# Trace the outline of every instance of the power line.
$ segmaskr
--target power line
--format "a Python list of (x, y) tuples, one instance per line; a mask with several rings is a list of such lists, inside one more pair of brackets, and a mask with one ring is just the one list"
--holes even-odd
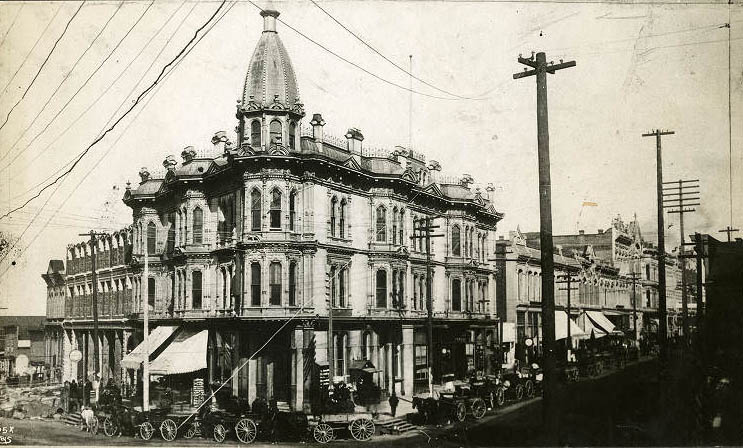
[[(36, 114), (31, 122), (18, 137), (10, 147), (7, 153), (0, 157), (0, 162), (8, 156), (18, 143), (26, 134), (32, 126), (33, 126), (57, 93), (61, 88), (80, 62), (92, 47), (95, 44), (124, 4), (125, 2), (121, 1), (115, 11), (107, 20), (103, 26), (98, 31), (93, 40), (91, 40), (87, 47), (76, 60), (46, 101), (38, 113)], [(22, 151), (16, 155), (10, 163), (11, 163), (24, 151)]]
[[(279, 18), (276, 18), (279, 22), (299, 35), (327, 52), (346, 63), (383, 82), (406, 91), (408, 91), (419, 95), (442, 100), (460, 100), (460, 98), (452, 98), (433, 95), (417, 91), (388, 80), (368, 70), (331, 50), (322, 44), (314, 40), (308, 36)], [(262, 11), (264, 10), (251, 0), (246, 0), (251, 4), (258, 9)]]
[[(171, 21), (186, 2), (184, 1), (168, 19), (149, 39), (140, 49), (134, 57), (112, 82), (110, 82), (104, 91), (100, 93), (94, 102), (88, 105), (62, 132), (58, 133), (53, 140), (58, 141), (94, 106), (98, 103), (119, 80), (149, 45)], [(127, 94), (127, 98), (141, 82), (143, 77), (151, 68), (186, 20), (195, 9), (196, 3), (194, 3), (189, 11), (181, 20), (177, 28), (170, 36), (145, 71), (143, 75), (133, 89)], [(74, 157), (46, 179), (32, 187), (20, 195), (16, 196), (16, 198), (34, 190), (38, 186), (44, 183), (56, 174), (62, 171), (67, 166), (74, 162)], [(30, 165), (42, 155), (52, 148), (52, 145), (47, 145), (32, 158), (26, 165)], [(33, 139), (29, 144), (24, 147), (24, 151), (33, 143)], [(19, 172), (26, 171), (23, 167)], [(121, 104), (116, 110), (121, 109)], [(114, 117), (110, 117), (109, 121)]]
[(31, 49), (26, 55), (21, 63), (13, 74), (8, 82), (4, 87), (0, 96), (4, 95), (8, 88), (15, 78), (17, 74), (20, 70), (25, 64), (28, 59), (33, 52), (43, 36), (59, 13), (61, 9), (61, 4), (55, 13), (47, 24), (44, 29), (39, 35)]
[(0, 131), (6, 125), (12, 113), (20, 102), (23, 100), (30, 89), (34, 84), (36, 80), (48, 61), (59, 43), (66, 33), (70, 25), (81, 9), (87, 0), (84, 0), (72, 16), (68, 21), (62, 33), (55, 42), (52, 48), (42, 63), (38, 70), (21, 97), (11, 108), (6, 117), (4, 122), (0, 126)]
[(440, 88), (414, 75), (411, 71), (407, 70), (390, 59), (351, 30), (318, 4), (315, 0), (310, 0), (313, 5), (314, 5), (350, 34), (360, 42), (375, 53), (391, 64), (395, 67), (414, 79), (440, 92), (456, 97), (460, 99), (471, 100), (480, 99), (478, 98), (469, 97), (456, 94)]
[(194, 35), (191, 39), (172, 60), (165, 65), (156, 79), (142, 92), (128, 109), (107, 129), (88, 146), (80, 155), (71, 166), (61, 174), (53, 181), (42, 188), (37, 194), (33, 196), (20, 206), (13, 209), (1, 216), (0, 220), (21, 209), (38, 197), (47, 189), (56, 183), (71, 172), (89, 151), (95, 145), (99, 142), (111, 131), (138, 105), (142, 98), (154, 88), (159, 83), (167, 69), (172, 66), (196, 39), (201, 31), (206, 27), (219, 12), (227, 0), (223, 0), (217, 9), (204, 24), (195, 31)]
[(5, 40), (12, 30), (19, 16), (21, 11), (25, 8), (25, 3), (22, 3), (20, 7), (18, 9), (8, 29), (0, 41), (0, 48), (4, 44)]

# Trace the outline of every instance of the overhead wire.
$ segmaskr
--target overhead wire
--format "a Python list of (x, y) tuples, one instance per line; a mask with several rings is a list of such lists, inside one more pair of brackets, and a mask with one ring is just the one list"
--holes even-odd
[(21, 5), (18, 9), (8, 29), (4, 34), (1, 40), (0, 41), (0, 48), (4, 44), (7, 37), (9, 35), (13, 28), (21, 12), (24, 8), (25, 7), (25, 3), (21, 3)]
[(342, 23), (314, 0), (310, 0), (310, 2), (323, 12), (342, 28), (350, 34), (361, 43), (368, 48), (398, 69), (414, 79), (442, 93), (450, 95), (457, 98), (468, 100), (474, 100), (478, 98), (456, 94), (438, 87), (423, 79), (415, 75), (408, 70), (391, 60), (376, 48), (367, 42), (357, 34)]
[[(97, 41), (120, 10), (124, 3), (122, 0), (116, 9), (90, 42), (86, 48), (75, 61), (55, 89), (49, 96), (44, 104), (36, 114), (31, 122), (23, 131), (14, 142), (9, 149), (7, 153), (3, 154), (0, 158), (0, 162), (10, 155), (12, 151), (29, 130), (36, 122), (46, 109), (49, 104), (73, 72), (80, 62)], [(22, 152), (21, 152), (9, 163), (12, 163)]]
[(165, 65), (156, 79), (135, 99), (133, 103), (115, 122), (98, 137), (86, 148), (69, 168), (62, 173), (53, 181), (45, 186), (23, 204), (11, 210), (0, 216), (0, 220), (21, 209), (41, 195), (46, 190), (73, 171), (77, 165), (88, 152), (110, 132), (117, 126), (119, 122), (125, 118), (139, 103), (161, 80), (166, 70), (174, 64), (196, 39), (201, 31), (209, 24), (222, 8), (227, 0), (223, 0), (217, 9), (204, 24), (197, 29), (191, 39), (172, 60)]
[(0, 126), (0, 130), (2, 130), (9, 120), (12, 113), (24, 98), (34, 84), (36, 80), (54, 52), (54, 51), (59, 43), (66, 34), (69, 27), (72, 22), (78, 14), (87, 0), (83, 0), (79, 7), (68, 21), (63, 31), (57, 39), (49, 52), (19, 100), (11, 107), (4, 121)]
[[(90, 103), (68, 126), (54, 137), (53, 141), (57, 142), (94, 106), (105, 97), (108, 92), (121, 78), (155, 38), (159, 36), (162, 31), (178, 13), (188, 1), (183, 1), (173, 14), (170, 15), (167, 21), (163, 23), (160, 27), (139, 50), (113, 81), (109, 82), (105, 90), (100, 93), (94, 102)], [(181, 28), (186, 19), (191, 15), (197, 3), (192, 1), (192, 6), (188, 13), (184, 15), (176, 29), (170, 36), (150, 64), (143, 73), (148, 73), (151, 68), (173, 38)], [(21, 196), (30, 192), (56, 174), (62, 172), (64, 168), (75, 162), (76, 156), (52, 174), (44, 181), (38, 184), (21, 194)], [(25, 166), (31, 165), (43, 154), (52, 149), (52, 145), (47, 145), (36, 154)], [(16, 171), (23, 174), (25, 167)], [(33, 142), (32, 140), (24, 149), (24, 152)], [(132, 94), (133, 88), (127, 95), (127, 97)], [(137, 85), (141, 84), (141, 78)], [(121, 105), (117, 108), (117, 112), (121, 107)]]
[(2, 93), (0, 93), (1, 98), (6, 92), (8, 88), (13, 81), (20, 70), (25, 64), (30, 56), (36, 48), (39, 43), (41, 39), (46, 33), (49, 28), (61, 10), (62, 4), (60, 4), (57, 9), (55, 13), (46, 25), (43, 31), (40, 33), (32, 47), (26, 55), (21, 63), (11, 77), (7, 84), (3, 88)]

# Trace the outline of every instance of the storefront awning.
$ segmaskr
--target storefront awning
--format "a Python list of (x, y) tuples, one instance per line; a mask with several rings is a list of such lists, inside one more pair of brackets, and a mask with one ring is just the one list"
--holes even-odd
[(585, 336), (585, 332), (571, 319), (569, 319), (567, 313), (564, 311), (555, 311), (555, 339), (559, 340), (567, 338), (568, 332), (568, 325), (570, 325), (570, 337), (581, 337)]
[(594, 325), (598, 326), (607, 333), (612, 333), (615, 327), (615, 326), (603, 313), (599, 311), (595, 311), (587, 310), (586, 313)]
[[(150, 332), (149, 337), (149, 350), (150, 354), (156, 351), (173, 333), (177, 327), (173, 326), (159, 326)], [(144, 342), (142, 342), (133, 350), (122, 359), (122, 366), (128, 369), (136, 370), (140, 368), (145, 356), (145, 349)]]
[(208, 330), (182, 330), (175, 338), (155, 360), (151, 362), (150, 369), (150, 373), (158, 375), (167, 375), (187, 373), (207, 368), (207, 354)]

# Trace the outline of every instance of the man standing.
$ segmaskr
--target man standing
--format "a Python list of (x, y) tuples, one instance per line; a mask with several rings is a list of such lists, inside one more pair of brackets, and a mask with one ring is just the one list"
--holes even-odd
[(398, 397), (396, 395), (395, 391), (393, 390), (391, 395), (389, 399), (390, 408), (391, 416), (395, 417), (396, 413), (396, 409), (398, 405), (399, 401)]

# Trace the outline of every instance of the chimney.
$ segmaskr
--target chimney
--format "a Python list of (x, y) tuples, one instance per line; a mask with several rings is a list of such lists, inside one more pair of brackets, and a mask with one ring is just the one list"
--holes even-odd
[(585, 233), (585, 231), (583, 230), (579, 230), (579, 235), (584, 235)]
[(345, 135), (348, 144), (347, 148), (349, 152), (356, 154), (361, 155), (362, 151), (362, 142), (364, 138), (362, 134), (359, 129), (355, 128), (350, 128)]
[(140, 171), (139, 170), (139, 175), (141, 179), (142, 184), (150, 178), (150, 173), (146, 167), (142, 167)]
[(604, 230), (602, 229), (597, 229), (597, 233), (599, 234), (603, 234), (604, 232)]
[(317, 146), (318, 152), (323, 152), (323, 148), (324, 134), (323, 130), (325, 122), (320, 113), (315, 113), (317, 114), (313, 114), (313, 117), (310, 123), (312, 125), (313, 133), (313, 138)]
[(177, 165), (177, 161), (173, 155), (168, 155), (164, 161), (163, 162), (163, 167), (168, 171), (174, 171)]
[(264, 32), (276, 32), (276, 18), (281, 14), (277, 11), (273, 10), (263, 10), (259, 13), (264, 19)]
[(196, 156), (196, 151), (195, 151), (193, 146), (189, 146), (185, 147), (181, 154), (182, 159), (183, 157), (184, 164), (189, 162), (193, 160)]

